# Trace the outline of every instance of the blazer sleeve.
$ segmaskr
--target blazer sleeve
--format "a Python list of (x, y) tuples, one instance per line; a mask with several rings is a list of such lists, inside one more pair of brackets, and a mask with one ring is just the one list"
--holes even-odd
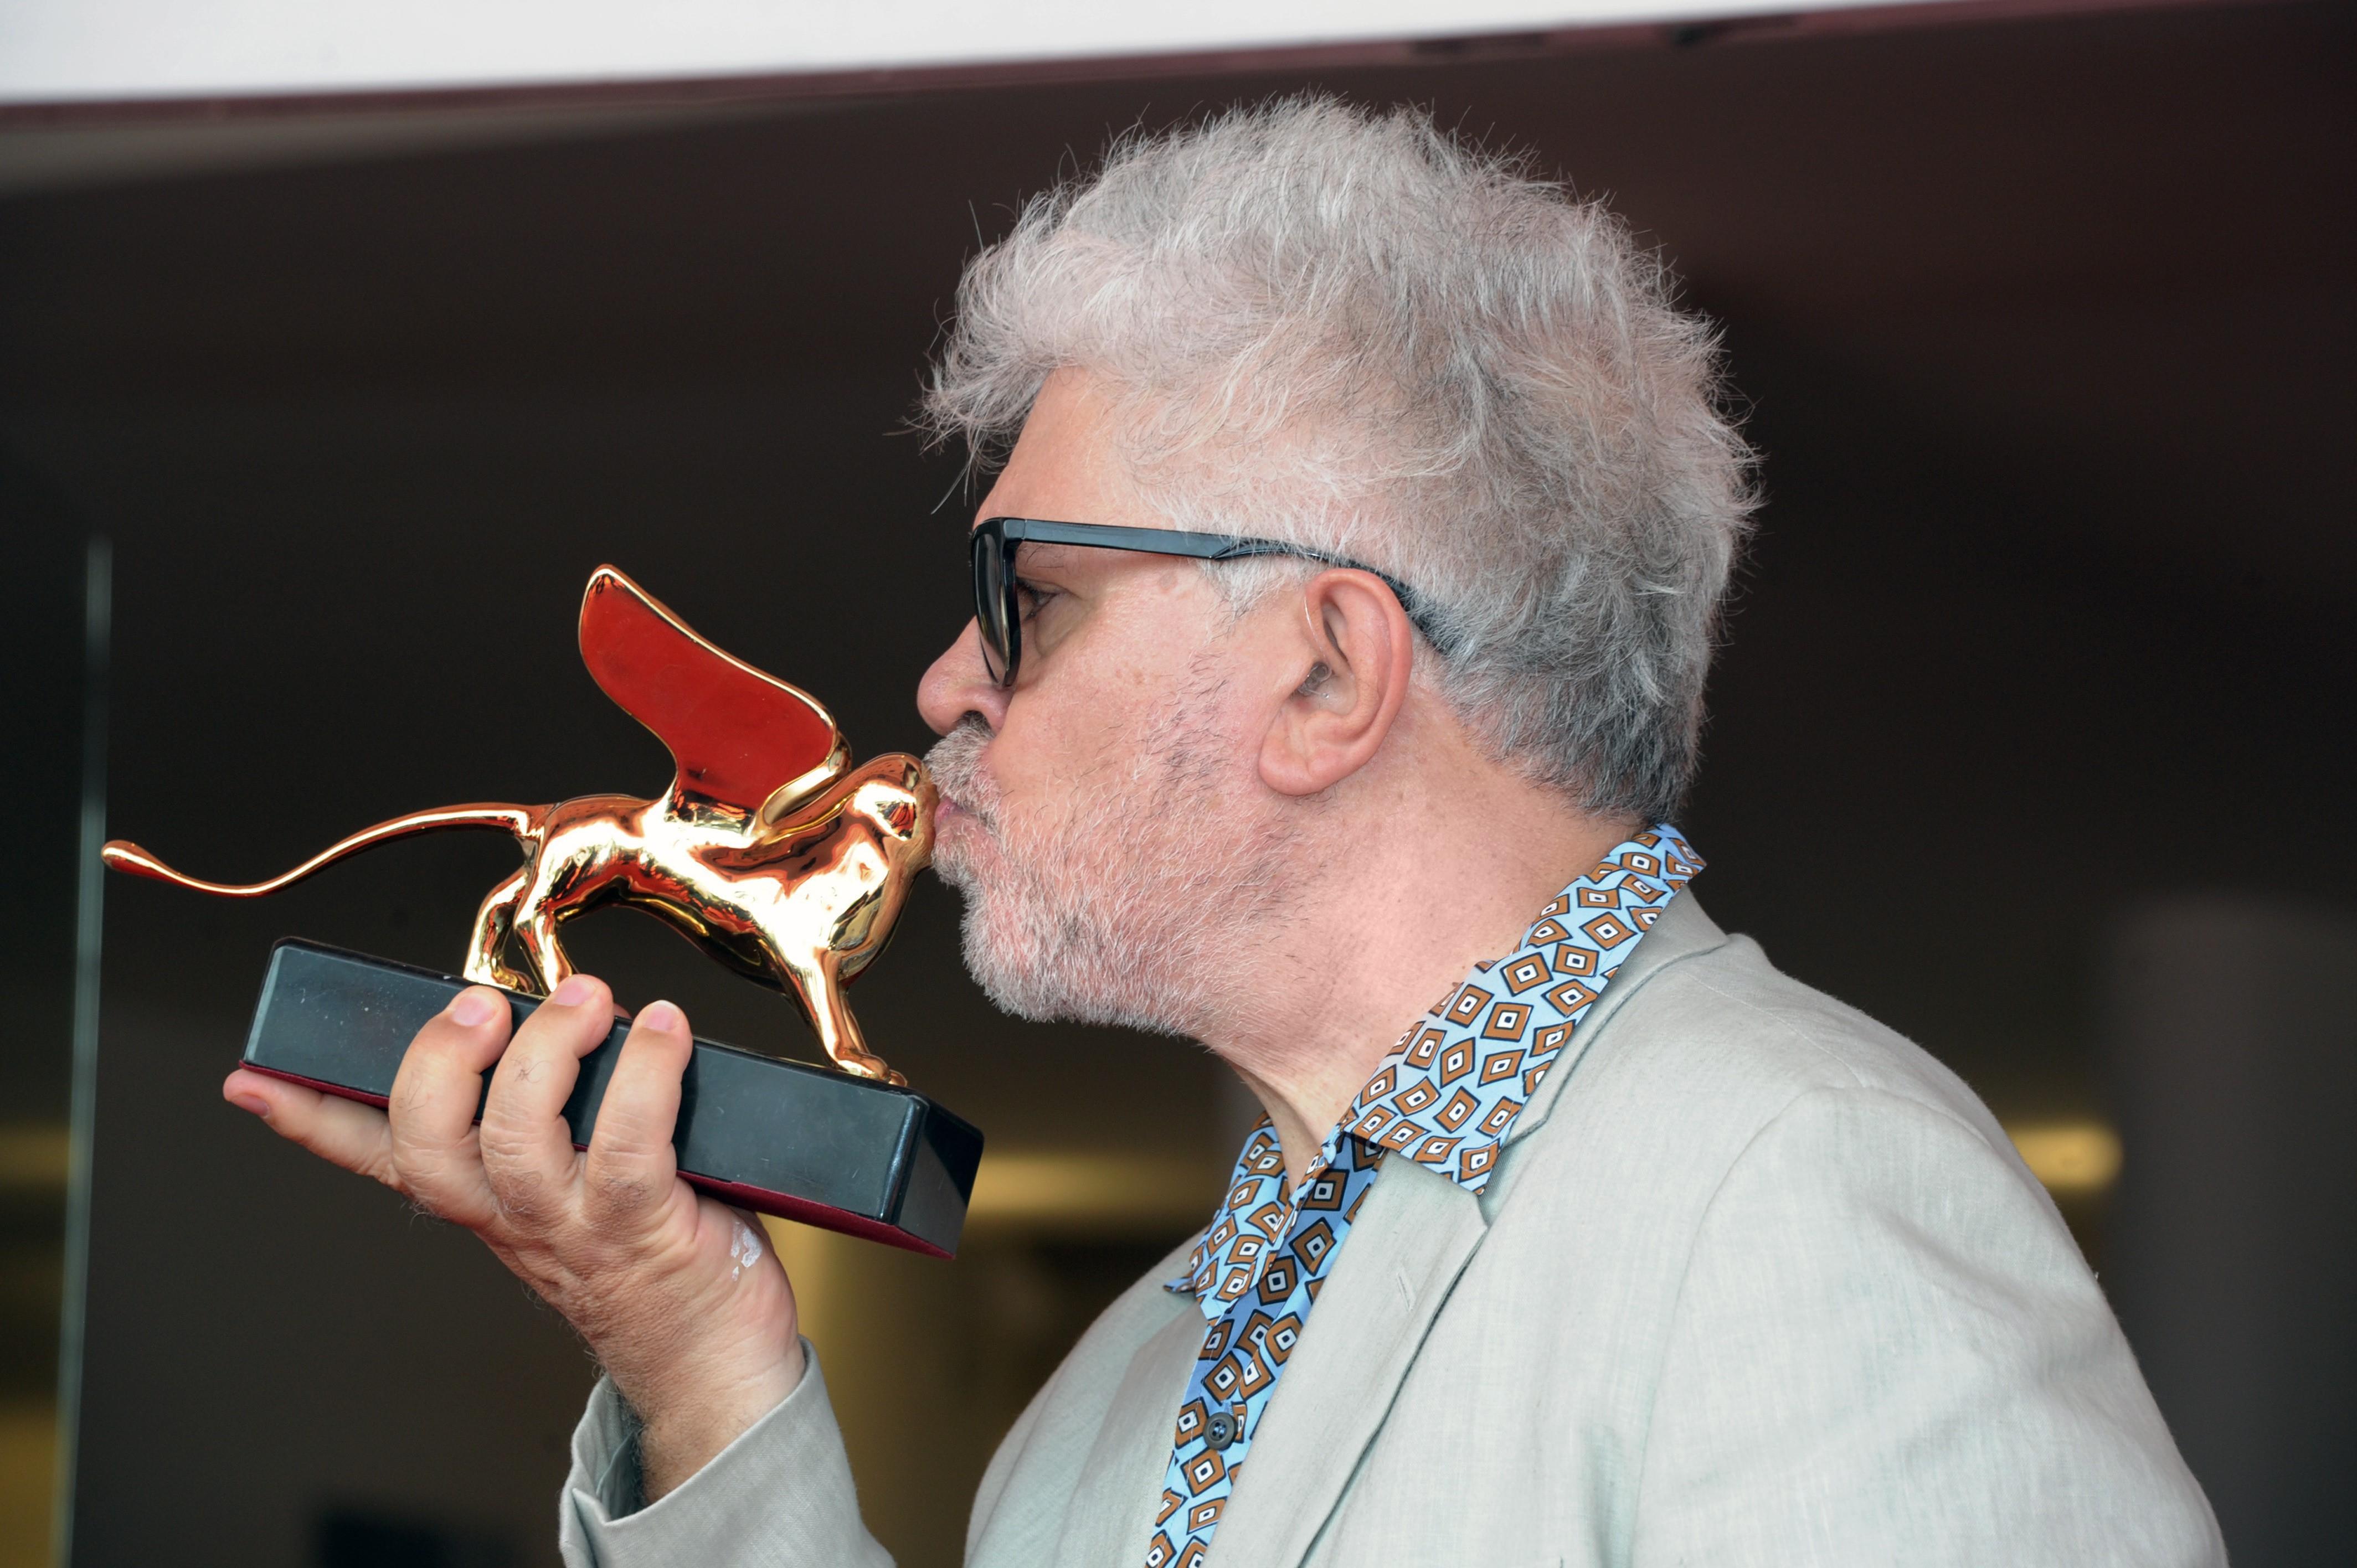
[(1631, 1558), (1637, 1568), (1674, 1564), (2124, 1564), (2222, 1568), (2225, 1552), (2206, 1500), (2179, 1456), (2107, 1305), (2051, 1204), (1992, 1125), (1888, 1090), (1860, 1087), (1807, 1090), (1768, 1122), (1732, 1165), (1706, 1213), (1680, 1289), (1647, 1439)]
[(560, 1501), (560, 1548), (567, 1568), (888, 1568), (892, 1559), (864, 1528), (849, 1465), (815, 1353), (805, 1339), (806, 1371), (794, 1391), (681, 1486), (651, 1505), (642, 1505), (638, 1467), (636, 1419), (609, 1380), (600, 1379), (573, 1437), (571, 1467)]

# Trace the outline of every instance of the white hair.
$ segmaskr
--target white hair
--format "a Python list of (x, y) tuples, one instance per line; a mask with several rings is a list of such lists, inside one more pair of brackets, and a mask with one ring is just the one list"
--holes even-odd
[[(1751, 503), (1748, 449), (1720, 405), (1717, 342), (1706, 322), (1675, 307), (1667, 269), (1602, 207), (1532, 177), (1527, 160), (1477, 149), (1410, 109), (1376, 114), (1314, 95), (1231, 112), (1189, 129), (1117, 138), (1097, 173), (1032, 199), (1009, 234), (968, 266), (921, 415), (936, 437), (962, 436), (978, 467), (1002, 460), (1050, 372), (1082, 368), (1117, 399), (1125, 459), (1149, 500), (1179, 528), (1277, 539), (1355, 558), (1408, 584), (1439, 631), (1442, 651), (1419, 655), (1437, 690), (1503, 757), (1593, 811), (1659, 819), (1678, 806), (1693, 770), (1719, 605)], [(1248, 563), (1216, 568), (1254, 596), (1287, 569)]]

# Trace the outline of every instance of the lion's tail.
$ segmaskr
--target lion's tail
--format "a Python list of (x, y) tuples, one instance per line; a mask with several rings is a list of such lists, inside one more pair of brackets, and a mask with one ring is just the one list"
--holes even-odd
[(456, 828), (499, 828), (523, 839), (537, 831), (544, 812), (539, 808), (500, 803), (473, 803), (430, 809), (380, 822), (352, 834), (279, 876), (250, 885), (224, 885), (194, 878), (173, 869), (139, 846), (125, 841), (109, 841), (102, 850), (102, 862), (109, 868), (218, 896), (250, 898), (271, 894), (300, 881), (345, 856), (384, 842), (423, 832)]

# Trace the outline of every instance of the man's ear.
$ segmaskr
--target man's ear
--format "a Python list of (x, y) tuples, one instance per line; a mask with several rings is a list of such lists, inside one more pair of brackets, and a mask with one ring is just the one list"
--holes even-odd
[(1305, 586), (1304, 613), (1289, 651), (1298, 667), (1297, 682), (1282, 700), (1264, 740), (1258, 766), (1262, 781), (1279, 793), (1304, 797), (1328, 789), (1368, 764), (1387, 736), (1405, 699), (1413, 667), (1415, 633), (1396, 597), (1380, 580), (1363, 570), (1335, 569), (1320, 573)]

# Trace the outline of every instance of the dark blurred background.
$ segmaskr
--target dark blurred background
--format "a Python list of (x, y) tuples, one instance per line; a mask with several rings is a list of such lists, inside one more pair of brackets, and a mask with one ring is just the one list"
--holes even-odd
[[(0, 134), (0, 524), (7, 542), (5, 981), (16, 1024), (0, 1065), (0, 1563), (46, 1562), (70, 1013), (86, 541), (113, 542), (107, 827), (205, 876), (263, 876), (362, 823), (428, 803), (659, 788), (662, 749), (594, 691), (572, 645), (576, 596), (594, 564), (619, 563), (721, 645), (823, 695), (863, 752), (925, 745), (913, 682), (965, 615), (957, 468), (902, 429), (963, 263), (1020, 203), (1121, 129), (1314, 84), (1518, 145), (1660, 242), (1727, 338), (1769, 497), (1717, 678), (1705, 775), (1684, 822), (1712, 863), (1698, 897), (1792, 972), (1882, 1016), (1959, 1069), (2016, 1133), (2100, 1271), (2242, 1564), (2357, 1557), (2352, 1115), (2357, 1115), (2356, 539), (2348, 478), (2357, 301), (2357, 69), (2348, 5), (2222, 5), (1752, 41), (1700, 29), (1567, 53), (1469, 45), (1381, 66), (996, 87), (545, 123), (484, 145), (309, 153), (167, 177)], [(219, 1101), (271, 940), (288, 931), (445, 968), (512, 847), (471, 834), (386, 849), (263, 905), (229, 906), (120, 878), (108, 887), (74, 1558), (81, 1564), (549, 1563), (565, 1439), (593, 1374), (579, 1346), (470, 1240), (296, 1152)], [(954, 1562), (972, 1486), (1003, 1428), (1099, 1305), (1210, 1210), (1243, 1112), (1210, 1060), (1182, 1043), (1003, 1021), (963, 976), (952, 896), (928, 884), (856, 1004), (880, 1050), (992, 1138), (969, 1246), (949, 1265), (780, 1229), (841, 1407), (872, 1529), (910, 1565)], [(786, 1004), (729, 979), (651, 924), (608, 915), (567, 939), (631, 1003), (674, 995), (709, 1036), (803, 1046)]]

